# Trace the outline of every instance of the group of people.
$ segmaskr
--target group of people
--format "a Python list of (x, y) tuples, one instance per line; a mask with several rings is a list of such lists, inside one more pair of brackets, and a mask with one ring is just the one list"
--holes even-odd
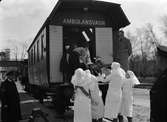
[(78, 45), (77, 43), (70, 44), (66, 44), (65, 47), (63, 55), (60, 62), (60, 72), (62, 72), (63, 76), (63, 81), (66, 82), (70, 82), (71, 80), (71, 78), (77, 68), (79, 68), (79, 67), (83, 69), (87, 69), (85, 68), (90, 64), (92, 64), (92, 62), (90, 57), (89, 44), (88, 42), (83, 42), (82, 45)]
[[(81, 68), (76, 69), (73, 76), (72, 77), (71, 82), (74, 86), (75, 90), (74, 109), (74, 122), (102, 122), (104, 118), (110, 121), (117, 122), (119, 117), (119, 122), (123, 122), (124, 115), (128, 118), (128, 122), (132, 122), (133, 102), (133, 91), (132, 89), (135, 84), (139, 84), (139, 82), (137, 78), (133, 72), (132, 71), (128, 71), (126, 72), (123, 70), (118, 62), (113, 62), (111, 65), (111, 71), (109, 75), (105, 76), (105, 74), (102, 74), (98, 76), (92, 75), (88, 68), (85, 70)], [(98, 81), (106, 82), (110, 85), (109, 86), (106, 97), (105, 103), (103, 103), (100, 90), (99, 89), (98, 85)]]
[[(93, 57), (95, 56), (91, 48), (90, 47), (91, 43), (86, 41), (82, 41), (72, 40), (74, 41), (65, 40), (64, 43), (63, 54), (60, 63), (60, 72), (62, 72), (63, 76), (63, 81), (66, 82), (70, 82), (71, 80), (72, 75), (73, 75), (75, 70), (80, 67), (80, 68), (87, 69), (87, 68), (92, 66), (91, 64), (95, 64), (91, 62), (95, 62)], [(132, 53), (132, 49), (131, 45), (130, 40), (125, 37), (124, 35), (124, 31), (123, 30), (119, 30), (121, 31), (118, 31), (118, 37), (117, 44), (113, 46), (117, 48), (115, 51), (114, 55), (114, 59), (115, 61), (120, 63), (123, 69), (125, 70), (129, 69), (128, 64), (128, 58), (131, 54)], [(91, 51), (89, 50), (90, 48), (91, 50)], [(88, 68), (90, 69), (92, 68)], [(96, 74), (97, 76), (97, 73)]]

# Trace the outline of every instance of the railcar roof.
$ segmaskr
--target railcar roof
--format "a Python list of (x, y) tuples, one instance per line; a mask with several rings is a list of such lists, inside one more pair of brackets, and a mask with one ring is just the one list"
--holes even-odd
[(54, 8), (49, 17), (49, 19), (52, 19), (56, 14), (57, 13), (60, 11), (64, 11), (68, 9), (68, 10), (70, 9), (74, 9), (78, 10), (80, 9), (87, 8), (90, 10), (88, 11), (93, 11), (102, 13), (106, 15), (110, 18), (112, 22), (114, 27), (119, 28), (124, 27), (130, 24), (129, 20), (128, 19), (124, 13), (122, 9), (120, 4), (108, 2), (101, 1), (89, 0), (83, 1), (85, 0), (59, 0), (59, 2), (58, 2), (56, 7)]
[(65, 11), (65, 10), (70, 8), (73, 9), (80, 9), (87, 8), (91, 11), (99, 12), (103, 14), (107, 15), (107, 17), (109, 17), (112, 22), (112, 27), (118, 29), (126, 26), (130, 24), (129, 20), (128, 19), (124, 13), (122, 9), (120, 4), (108, 2), (101, 1), (89, 0), (59, 0), (54, 8), (42, 26), (36, 36), (33, 41), (29, 47), (28, 52), (29, 50), (33, 44), (40, 33), (43, 29), (54, 17), (57, 13), (61, 11)]

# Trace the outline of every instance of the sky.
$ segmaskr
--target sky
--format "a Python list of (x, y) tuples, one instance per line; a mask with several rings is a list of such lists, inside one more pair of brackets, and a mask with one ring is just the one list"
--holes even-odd
[[(56, 4), (58, 0), (2, 0), (0, 3), (0, 50), (6, 48), (10, 48), (13, 50), (17, 47), (21, 50), (22, 45), (26, 43), (28, 45), (30, 44), (42, 25)], [(160, 26), (161, 20), (160, 18), (165, 15), (167, 15), (167, 0), (104, 0), (104, 1), (117, 3), (121, 4), (121, 6), (125, 13), (131, 23), (130, 25), (124, 28), (126, 32), (127, 31), (129, 30), (131, 31), (135, 29), (135, 28), (139, 28), (143, 26), (147, 23), (152, 23), (156, 30), (160, 32)]]

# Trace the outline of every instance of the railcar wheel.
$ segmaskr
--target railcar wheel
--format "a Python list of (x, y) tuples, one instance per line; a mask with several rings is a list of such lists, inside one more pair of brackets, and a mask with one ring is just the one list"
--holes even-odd
[(58, 96), (58, 95), (54, 97), (53, 98), (53, 103), (54, 103), (57, 114), (62, 115), (65, 113), (65, 107), (64, 98), (62, 96)]
[(63, 88), (62, 90), (60, 86), (59, 88), (57, 88), (56, 94), (57, 95), (53, 96), (52, 101), (53, 99), (53, 105), (54, 103), (57, 114), (62, 115), (64, 114), (65, 110), (65, 98), (63, 92)]
[(27, 122), (49, 122), (49, 120), (47, 118), (47, 114), (46, 114), (39, 109), (41, 108), (35, 108), (35, 110), (34, 108), (30, 117), (29, 116), (29, 121)]
[(56, 91), (56, 95), (55, 96), (54, 95), (52, 99), (55, 106), (55, 107), (57, 114), (62, 115), (64, 114), (67, 109), (68, 111), (70, 104), (71, 106), (70, 100), (73, 94), (73, 87), (69, 85), (67, 86), (59, 86)]

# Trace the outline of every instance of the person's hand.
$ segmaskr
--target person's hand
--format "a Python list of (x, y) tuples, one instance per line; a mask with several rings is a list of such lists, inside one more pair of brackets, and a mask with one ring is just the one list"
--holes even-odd
[(98, 74), (97, 78), (99, 82), (100, 81), (103, 82), (105, 78), (105, 74)]
[(67, 51), (70, 47), (70, 45), (66, 45), (65, 48)]

